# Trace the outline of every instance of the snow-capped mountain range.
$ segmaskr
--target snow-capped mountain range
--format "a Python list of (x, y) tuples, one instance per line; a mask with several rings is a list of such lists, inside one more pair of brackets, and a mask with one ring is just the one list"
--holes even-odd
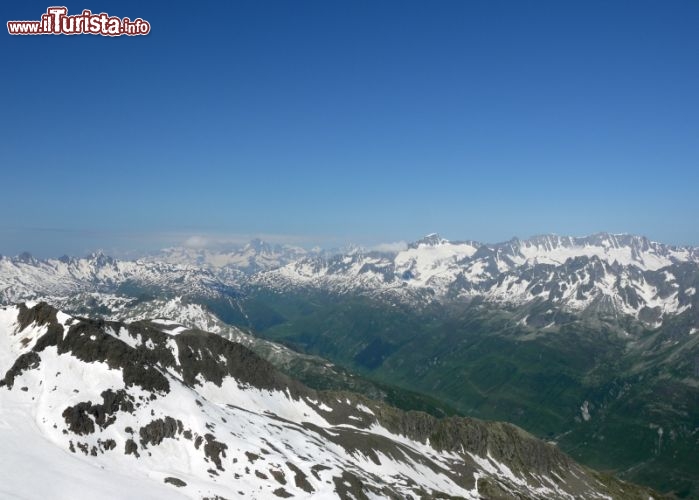
[(657, 327), (665, 317), (676, 315), (693, 307), (697, 300), (699, 248), (668, 246), (639, 236), (602, 234), (580, 238), (545, 236), (496, 244), (485, 244), (472, 241), (451, 242), (432, 234), (393, 254), (359, 249), (331, 254), (255, 241), (237, 251), (219, 254), (170, 248), (166, 253), (132, 261), (117, 260), (99, 253), (87, 257), (38, 260), (28, 255), (0, 258), (0, 302), (9, 303), (29, 299), (50, 298), (52, 303), (63, 306), (67, 299), (79, 293), (107, 294), (101, 300), (115, 304), (125, 297), (134, 297), (131, 288), (138, 288), (141, 300), (144, 291), (153, 290), (155, 296), (182, 296), (233, 301), (246, 285), (278, 290), (312, 288), (337, 293), (358, 292), (421, 303), (437, 300), (467, 300), (478, 297), (496, 304), (518, 307), (545, 302), (568, 311), (581, 312), (589, 311), (630, 315)]
[(484, 498), (649, 498), (649, 491), (594, 472), (575, 463), (554, 446), (538, 440), (514, 426), (463, 418), (437, 419), (421, 413), (406, 413), (351, 393), (313, 391), (277, 372), (272, 366), (238, 343), (165, 320), (124, 323), (71, 317), (43, 303), (0, 307), (0, 494), (23, 498), (288, 498)]
[(118, 260), (98, 252), (84, 258), (62, 257), (58, 259), (39, 260), (27, 254), (12, 258), (0, 257), (0, 301), (12, 302), (36, 295), (65, 296), (83, 292), (97, 292), (108, 293), (124, 289), (131, 285), (137, 285), (142, 289), (166, 290), (172, 293), (212, 296), (222, 292), (230, 292), (232, 287), (224, 283), (209, 269), (191, 265), (178, 265), (142, 259), (133, 261)]
[(323, 288), (342, 293), (359, 290), (367, 292), (426, 300), (482, 298), (498, 304), (519, 306), (546, 301), (570, 311), (598, 310), (631, 315), (653, 324), (660, 323), (665, 316), (678, 314), (692, 307), (696, 299), (696, 271), (699, 264), (699, 248), (677, 247), (660, 244), (639, 236), (600, 234), (582, 238), (543, 236), (491, 245), (471, 241), (451, 242), (433, 234), (396, 253), (357, 252), (330, 256), (309, 256), (276, 269), (255, 274), (250, 281), (264, 286), (281, 289), (301, 286)]
[(436, 300), (467, 300), (478, 298), (508, 307), (525, 307), (546, 302), (552, 307), (577, 313), (591, 312), (635, 317), (655, 327), (667, 317), (676, 315), (696, 306), (697, 272), (699, 265), (699, 248), (668, 246), (639, 236), (602, 234), (582, 238), (545, 236), (496, 244), (485, 244), (472, 241), (451, 242), (432, 234), (400, 251), (390, 253), (367, 251), (360, 248), (333, 254), (255, 241), (236, 251), (218, 253), (187, 249), (169, 249), (164, 253), (133, 261), (119, 261), (98, 253), (81, 259), (69, 258), (38, 260), (28, 255), (0, 258), (0, 303), (11, 303), (21, 300), (46, 298), (61, 306), (80, 293), (99, 293), (92, 299), (116, 306), (126, 297), (132, 299), (136, 288), (140, 303), (149, 289), (159, 298), (188, 297), (191, 304), (201, 299), (227, 301), (235, 308), (236, 297), (251, 285), (279, 291), (308, 288), (337, 293), (362, 293), (420, 304)]
[(181, 264), (218, 269), (226, 269), (246, 274), (251, 274), (255, 272), (277, 268), (309, 255), (323, 253), (318, 249), (308, 250), (295, 246), (269, 243), (259, 239), (254, 239), (242, 247), (225, 251), (218, 251), (205, 248), (177, 247), (167, 248), (149, 257), (148, 260), (173, 264)]

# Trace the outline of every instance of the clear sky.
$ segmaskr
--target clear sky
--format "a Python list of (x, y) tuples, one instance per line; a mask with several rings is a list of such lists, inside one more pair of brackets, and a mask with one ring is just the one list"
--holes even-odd
[(667, 243), (699, 245), (699, 7), (696, 0), (656, 1), (302, 1), (140, 2), (83, 0), (64, 3), (72, 14), (86, 9), (151, 22), (151, 34), (137, 37), (67, 36), (9, 36), (3, 24), (9, 20), (38, 20), (52, 3), (7, 0), (0, 5), (4, 33), (0, 35), (0, 254), (14, 254), (26, 249), (37, 255), (79, 254), (98, 247), (121, 253), (173, 244), (197, 234), (232, 240), (257, 235), (311, 245), (353, 241), (365, 244), (415, 239), (431, 231), (452, 239), (473, 239), (492, 242), (550, 232), (579, 235), (602, 231), (639, 233)]

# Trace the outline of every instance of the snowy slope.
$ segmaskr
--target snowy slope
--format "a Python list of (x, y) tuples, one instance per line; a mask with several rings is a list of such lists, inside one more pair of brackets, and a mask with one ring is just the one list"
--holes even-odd
[(163, 325), (175, 324), (191, 329), (197, 329), (218, 334), (227, 339), (244, 345), (279, 368), (290, 370), (297, 368), (307, 371), (311, 370), (324, 376), (336, 374), (334, 365), (325, 359), (300, 353), (280, 344), (266, 340), (221, 321), (216, 315), (200, 304), (190, 302), (179, 296), (168, 299), (139, 300), (122, 296), (93, 292), (91, 293), (80, 293), (67, 297), (54, 297), (46, 298), (53, 306), (79, 316), (88, 317), (96, 315), (105, 320), (131, 322), (151, 319)]
[(399, 498), (450, 495), (466, 499), (498, 494), (526, 498), (648, 498), (648, 491), (596, 474), (576, 464), (552, 446), (539, 441), (513, 426), (466, 419), (437, 420), (424, 414), (402, 412), (349, 393), (318, 393), (287, 378), (242, 346), (212, 334), (191, 330), (168, 321), (125, 324), (72, 318), (44, 304), (0, 307), (0, 416), (0, 495), (25, 498), (272, 498), (276, 497), (353, 498)]

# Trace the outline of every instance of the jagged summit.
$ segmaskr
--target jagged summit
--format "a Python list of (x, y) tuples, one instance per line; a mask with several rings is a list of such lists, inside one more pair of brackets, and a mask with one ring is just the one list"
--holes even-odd
[(427, 246), (437, 246), (437, 245), (449, 243), (448, 240), (441, 238), (440, 234), (434, 233), (430, 233), (425, 236), (419, 240), (410, 244), (409, 247), (412, 248), (417, 248), (422, 245)]
[(107, 267), (117, 267), (117, 260), (114, 258), (105, 254), (103, 250), (98, 250), (87, 255), (86, 260), (89, 262), (93, 263), (94, 266), (98, 268)]
[(28, 251), (24, 251), (18, 255), (13, 259), (17, 262), (19, 262), (29, 264), (33, 264), (37, 262), (38, 262), (36, 258), (34, 258), (32, 254)]
[(259, 238), (255, 238), (248, 243), (242, 248), (245, 250), (250, 250), (259, 253), (272, 253), (276, 249), (280, 249), (283, 247), (280, 245), (273, 245)]

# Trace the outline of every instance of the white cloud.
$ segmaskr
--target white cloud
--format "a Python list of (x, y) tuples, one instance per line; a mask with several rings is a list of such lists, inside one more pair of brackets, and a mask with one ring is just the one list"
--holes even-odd
[(381, 243), (373, 247), (372, 250), (380, 252), (387, 252), (391, 253), (403, 251), (403, 250), (407, 249), (408, 245), (405, 241), (399, 241), (395, 242)]
[(183, 242), (183, 246), (190, 248), (199, 249), (207, 247), (210, 243), (209, 239), (205, 237), (197, 235), (194, 235), (189, 237)]

